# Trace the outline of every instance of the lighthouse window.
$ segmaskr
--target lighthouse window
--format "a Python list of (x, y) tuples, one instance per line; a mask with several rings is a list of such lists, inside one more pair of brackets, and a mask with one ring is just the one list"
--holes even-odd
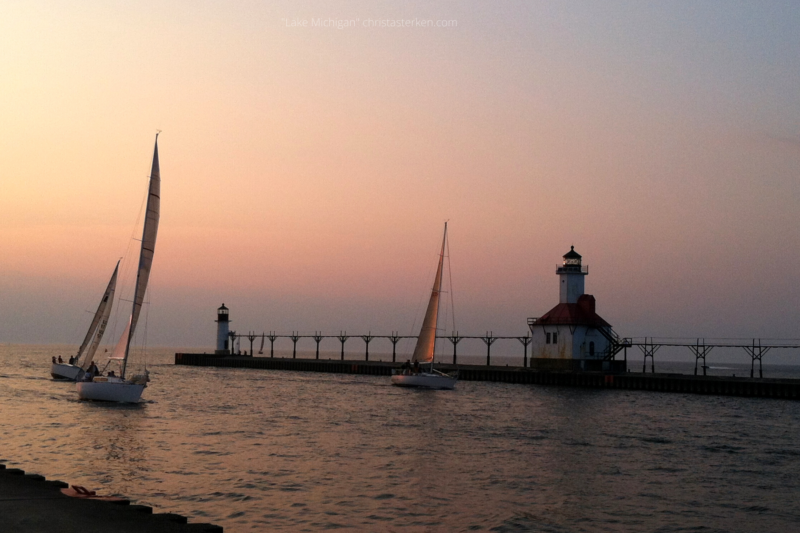
[(558, 333), (556, 332), (554, 332), (552, 336), (552, 342), (553, 344), (557, 344), (558, 341), (557, 340)]
[(546, 344), (550, 344), (551, 342), (551, 333), (547, 332), (546, 335)]

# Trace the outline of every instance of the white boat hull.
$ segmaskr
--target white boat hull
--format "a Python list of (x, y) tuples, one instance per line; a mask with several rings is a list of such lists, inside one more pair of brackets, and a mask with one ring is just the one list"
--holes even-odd
[(51, 375), (54, 379), (76, 381), (84, 376), (84, 371), (81, 367), (64, 363), (56, 363), (51, 365)]
[(391, 376), (391, 383), (396, 386), (435, 389), (453, 390), (456, 384), (457, 379), (453, 377), (441, 374), (423, 373), (414, 374), (397, 374)]
[(78, 396), (82, 400), (105, 401), (111, 402), (136, 403), (140, 401), (142, 393), (146, 385), (108, 378), (108, 381), (78, 382), (77, 387)]

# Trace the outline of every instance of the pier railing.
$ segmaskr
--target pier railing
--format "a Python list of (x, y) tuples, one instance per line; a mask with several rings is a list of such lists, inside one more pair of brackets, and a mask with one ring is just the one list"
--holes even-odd
[[(259, 334), (252, 332), (242, 335), (232, 330), (229, 334), (230, 340), (230, 346), (237, 346), (237, 340), (247, 339), (250, 344), (249, 356), (255, 353), (254, 343), (260, 339), (259, 355), (264, 353), (265, 341), (269, 340), (269, 351), (270, 357), (274, 357), (274, 349), (275, 341), (279, 339), (290, 339), (292, 343), (292, 359), (297, 358), (297, 344), (302, 339), (312, 339), (316, 342), (315, 359), (319, 359), (320, 349), (320, 343), (325, 339), (336, 339), (341, 343), (340, 359), (345, 361), (345, 343), (352, 338), (360, 338), (365, 344), (365, 361), (369, 361), (369, 351), (370, 343), (376, 339), (388, 339), (392, 345), (392, 362), (396, 362), (398, 342), (403, 339), (418, 339), (417, 335), (401, 335), (395, 331), (388, 335), (373, 335), (370, 331), (366, 334), (349, 334), (345, 331), (341, 331), (337, 334), (325, 334), (316, 331), (312, 334), (302, 334), (295, 332), (288, 334), (278, 334), (273, 331)], [(483, 335), (461, 335), (457, 331), (440, 337), (449, 340), (452, 346), (452, 365), (458, 364), (458, 343), (464, 339), (479, 339), (483, 341), (486, 347), (486, 365), (491, 366), (491, 346), (498, 340), (516, 340), (522, 344), (523, 350), (523, 366), (528, 367), (528, 347), (532, 340), (530, 333), (522, 336), (495, 336), (490, 330)]]

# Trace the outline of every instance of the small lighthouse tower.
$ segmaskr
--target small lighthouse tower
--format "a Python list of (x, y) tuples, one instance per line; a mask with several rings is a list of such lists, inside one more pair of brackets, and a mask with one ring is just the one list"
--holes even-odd
[(224, 304), (218, 309), (217, 328), (217, 337), (215, 355), (230, 355), (229, 338), (229, 310)]
[(572, 245), (570, 251), (563, 256), (563, 264), (557, 267), (556, 272), (560, 279), (560, 303), (574, 304), (578, 302), (579, 297), (584, 294), (585, 282), (585, 276), (588, 275), (588, 267), (582, 267), (581, 262), (582, 256), (575, 251)]

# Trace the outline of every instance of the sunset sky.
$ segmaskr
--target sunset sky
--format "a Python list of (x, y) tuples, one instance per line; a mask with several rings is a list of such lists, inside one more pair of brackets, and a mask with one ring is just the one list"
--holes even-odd
[[(800, 274), (800, 3), (796, 1), (536, 2), (430, 1), (3, 1), (0, 12), (0, 342), (79, 343), (116, 262), (128, 250), (145, 194), (156, 130), (161, 130), (162, 217), (153, 270), (147, 324), (149, 345), (213, 347), (216, 307), (227, 304), (237, 331), (416, 333), (429, 294), (444, 221), (449, 220), (455, 322), (461, 333), (525, 334), (527, 316), (539, 316), (558, 303), (556, 265), (573, 244), (591, 270), (585, 288), (597, 298), (597, 310), (622, 336), (799, 338)], [(433, 20), (433, 27), (366, 27), (365, 21)], [(356, 21), (353, 27), (315, 27), (315, 20)]]

